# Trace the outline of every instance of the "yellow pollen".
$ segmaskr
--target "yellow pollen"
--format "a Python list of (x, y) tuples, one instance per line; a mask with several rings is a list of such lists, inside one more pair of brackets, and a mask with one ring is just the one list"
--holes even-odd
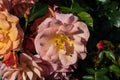
[(61, 49), (66, 50), (66, 46), (73, 47), (73, 41), (69, 39), (66, 35), (62, 34), (57, 34), (54, 39), (55, 46), (59, 49)]

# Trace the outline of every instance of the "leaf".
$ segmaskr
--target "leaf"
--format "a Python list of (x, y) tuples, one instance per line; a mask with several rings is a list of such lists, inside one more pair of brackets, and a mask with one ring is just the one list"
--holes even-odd
[(111, 42), (107, 40), (103, 40), (104, 43), (106, 47), (110, 48), (111, 49), (115, 48), (114, 47), (114, 46)]
[(33, 6), (30, 10), (30, 15), (29, 22), (30, 22), (36, 19), (37, 18), (45, 15), (48, 9), (48, 8), (47, 4), (43, 3), (37, 3), (37, 4)]
[(86, 75), (88, 76), (83, 76), (83, 80), (94, 80), (94, 77), (91, 75)]
[(113, 25), (119, 28), (120, 28), (120, 11), (114, 11), (110, 14), (109, 15), (109, 19)]
[(61, 12), (67, 13), (72, 12), (74, 12), (72, 9), (67, 7), (61, 6), (60, 8)]
[(115, 55), (111, 52), (113, 51), (105, 51), (105, 54), (108, 59), (115, 61)]
[(87, 71), (89, 74), (94, 74), (95, 70), (92, 68), (88, 68)]
[(104, 51), (101, 51), (98, 56), (99, 60), (102, 61), (104, 56)]
[(86, 12), (80, 12), (77, 14), (79, 18), (85, 22), (88, 26), (90, 26), (91, 29), (93, 29), (93, 20), (90, 14)]
[(96, 0), (104, 4), (105, 3), (109, 2), (111, 0)]
[(95, 74), (95, 80), (110, 80), (105, 74), (107, 73), (107, 69), (106, 68), (102, 68), (102, 69), (96, 71)]
[(119, 66), (112, 64), (114, 65), (112, 65), (109, 67), (110, 71), (115, 73), (116, 75), (120, 77), (120, 67), (117, 67)]
[(80, 6), (78, 3), (79, 2), (74, 2), (71, 6), (72, 11), (76, 13), (78, 13), (84, 11), (85, 11), (85, 9), (81, 7)]

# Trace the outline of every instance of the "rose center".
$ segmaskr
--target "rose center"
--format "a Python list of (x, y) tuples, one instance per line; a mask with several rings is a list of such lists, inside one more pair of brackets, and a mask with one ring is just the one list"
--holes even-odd
[(66, 54), (70, 54), (73, 53), (73, 42), (70, 38), (63, 34), (57, 34), (54, 39), (55, 46), (60, 50), (61, 49), (66, 51)]

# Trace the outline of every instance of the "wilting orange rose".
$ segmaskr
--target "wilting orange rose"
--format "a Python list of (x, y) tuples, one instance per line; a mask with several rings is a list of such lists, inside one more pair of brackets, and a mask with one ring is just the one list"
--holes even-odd
[(29, 8), (37, 2), (39, 1), (37, 0), (0, 0), (0, 3), (2, 3), (6, 9), (15, 15), (19, 17), (23, 17), (24, 14), (26, 9)]
[(7, 64), (5, 65), (7, 66), (11, 66), (16, 67), (18, 62), (18, 57), (16, 53), (15, 52), (11, 52), (10, 50), (10, 52), (6, 54), (3, 60), (3, 63)]
[(2, 57), (3, 56), (11, 50), (14, 50), (19, 48), (23, 38), (23, 32), (18, 23), (19, 21), (20, 20), (16, 17), (10, 14), (6, 11), (0, 11), (0, 57)]
[(2, 80), (44, 80), (44, 78), (42, 74), (43, 72), (43, 70), (40, 65), (38, 66), (36, 61), (34, 60), (33, 59), (33, 58), (25, 53), (21, 53), (23, 54), (20, 54), (19, 58), (20, 60), (18, 65), (15, 69), (13, 66), (13, 68), (5, 66), (3, 63), (1, 69), (0, 67), (1, 72), (0, 76), (2, 73)]

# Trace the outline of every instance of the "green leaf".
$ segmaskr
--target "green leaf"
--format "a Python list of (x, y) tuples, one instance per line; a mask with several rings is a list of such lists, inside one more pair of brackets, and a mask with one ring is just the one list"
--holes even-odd
[(103, 40), (104, 43), (106, 47), (110, 49), (114, 49), (114, 45), (109, 41), (107, 40)]
[(104, 74), (106, 74), (108, 70), (106, 68), (102, 68), (102, 69), (96, 71), (95, 74), (95, 80), (111, 80)]
[(114, 11), (110, 14), (109, 15), (109, 20), (111, 21), (113, 25), (119, 28), (120, 28), (120, 11)]
[(91, 75), (85, 75), (87, 76), (83, 76), (83, 80), (94, 80), (94, 77)]
[(78, 13), (84, 11), (85, 11), (85, 9), (79, 6), (78, 2), (74, 2), (71, 6), (72, 11), (76, 12), (74, 13)]
[(96, 0), (104, 4), (105, 3), (109, 2), (111, 0)]
[(105, 51), (105, 54), (108, 59), (115, 61), (115, 55), (111, 52), (113, 51)]
[(95, 80), (110, 80), (109, 77), (105, 76), (106, 75), (101, 75), (98, 73), (96, 73), (96, 77)]
[(104, 56), (104, 51), (101, 51), (98, 56), (99, 60), (102, 61)]
[(30, 15), (29, 22), (30, 22), (36, 19), (37, 18), (45, 15), (48, 9), (48, 8), (47, 4), (43, 3), (38, 3), (34, 5), (30, 10)]
[(79, 18), (85, 22), (88, 26), (90, 26), (91, 29), (93, 29), (93, 20), (90, 14), (86, 12), (80, 12), (77, 14)]
[(87, 71), (89, 74), (94, 74), (95, 70), (92, 68), (88, 68)]
[(74, 14), (74, 11), (70, 8), (62, 6), (60, 8), (61, 12), (68, 13), (73, 12)]
[(116, 75), (120, 77), (120, 67), (117, 67), (119, 66), (112, 64), (114, 65), (112, 65), (109, 67), (110, 71), (115, 73)]

